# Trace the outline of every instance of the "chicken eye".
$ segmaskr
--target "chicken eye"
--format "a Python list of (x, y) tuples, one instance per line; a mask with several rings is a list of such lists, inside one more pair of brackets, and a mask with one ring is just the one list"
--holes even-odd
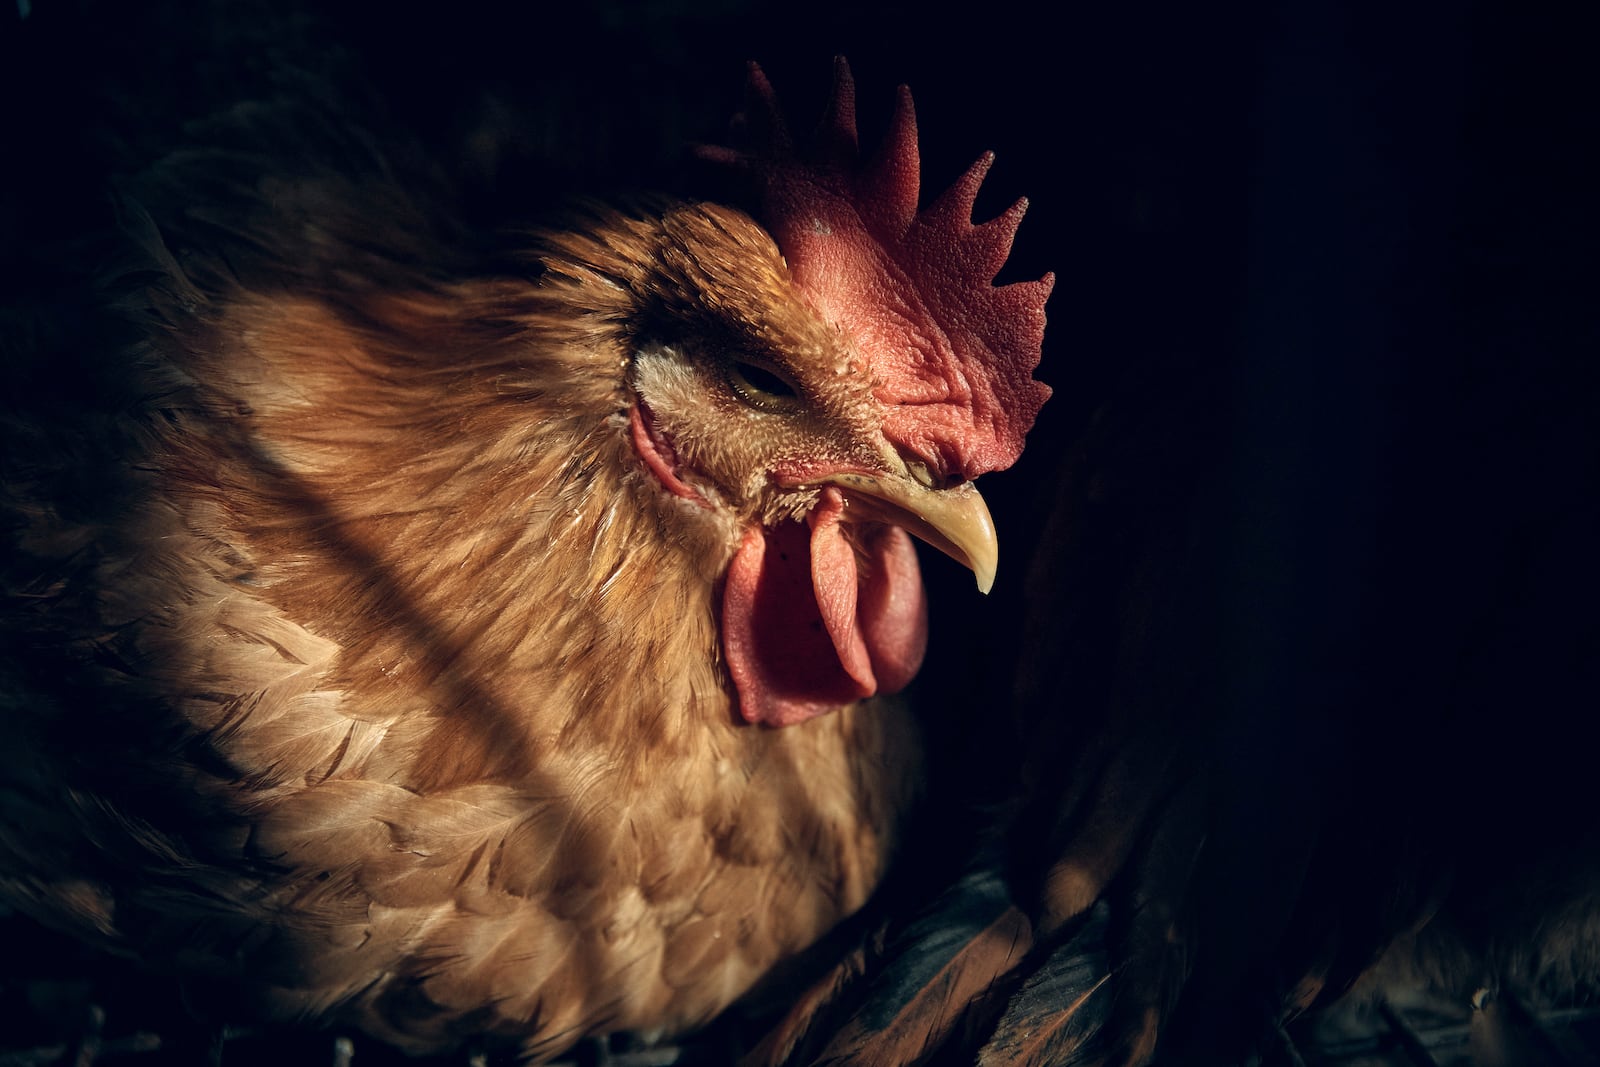
[(730, 386), (736, 395), (747, 404), (762, 410), (779, 411), (792, 409), (799, 398), (798, 389), (782, 375), (764, 366), (740, 360), (728, 360), (727, 373)]

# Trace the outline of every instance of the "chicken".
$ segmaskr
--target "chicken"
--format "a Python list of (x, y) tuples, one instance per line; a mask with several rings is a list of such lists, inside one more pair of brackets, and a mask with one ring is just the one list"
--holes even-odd
[[(972, 478), (1011, 464), (1048, 390), (1034, 379), (1051, 279), (993, 287), (1025, 204), (980, 227), (969, 222), (987, 156), (920, 215), (915, 123), (904, 91), (883, 152), (858, 167), (852, 81), (841, 61), (826, 119), (810, 149), (797, 150), (758, 69), (743, 147), (709, 151), (752, 181), (763, 221), (721, 203), (652, 199), (575, 206), (566, 225), (528, 236), (521, 271), (487, 270), (470, 239), (425, 209), (404, 168), (355, 137), (338, 157), (217, 148), (174, 156), (145, 179), (124, 214), (132, 251), (103, 294), (116, 313), (117, 344), (81, 321), (18, 337), (16, 382), (4, 408), (5, 644), (0, 779), (0, 900), (272, 1016), (349, 1022), (413, 1052), (497, 1034), (545, 1057), (594, 1032), (679, 1033), (702, 1024), (862, 906), (884, 873), (917, 788), (919, 738), (896, 693), (919, 667), (927, 626), (913, 534), (994, 579), (996, 534)], [(211, 130), (277, 123), (307, 138), (314, 122), (239, 109)]]

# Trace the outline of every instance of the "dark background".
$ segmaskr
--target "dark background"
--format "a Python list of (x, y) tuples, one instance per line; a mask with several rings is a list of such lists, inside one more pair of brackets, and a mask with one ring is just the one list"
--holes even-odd
[[(644, 2), (567, 5), (355, 3), (304, 12), (291, 4), (37, 0), (0, 13), (0, 276), (13, 304), (54, 300), (93, 269), (62, 249), (108, 222), (107, 183), (186, 143), (188, 124), (230, 100), (273, 92), (296, 65), (365, 85), (375, 108), (472, 175), (484, 224), (532, 218), (567, 193), (717, 187), (684, 148), (721, 137), (741, 98), (744, 61), (760, 60), (800, 127), (821, 107), (835, 53), (851, 59), (866, 145), (883, 126), (896, 83), (912, 85), (921, 122), (925, 192), (941, 188), (985, 148), (999, 153), (978, 210), (993, 215), (1024, 193), (1033, 204), (1003, 279), (1058, 274), (1040, 377), (1056, 389), (1016, 469), (984, 480), (1003, 543), (996, 593), (981, 602), (956, 566), (927, 556), (934, 645), (917, 689), (937, 738), (935, 782), (964, 833), (983, 829), (974, 802), (1007, 795), (1029, 763), (1035, 808), (1050, 809), (1050, 772), (1072, 773), (1071, 725), (1130, 706), (1205, 771), (1206, 870), (1195, 891), (1210, 930), (1214, 998), (1232, 997), (1307, 895), (1390, 894), (1396, 880), (1515, 878), (1551, 854), (1592, 856), (1596, 794), (1590, 723), (1597, 708), (1597, 408), (1595, 39), (1578, 4), (1258, 2), (968, 6)], [(1018, 846), (1021, 886), (1053, 847), (1041, 829), (1037, 856)]]

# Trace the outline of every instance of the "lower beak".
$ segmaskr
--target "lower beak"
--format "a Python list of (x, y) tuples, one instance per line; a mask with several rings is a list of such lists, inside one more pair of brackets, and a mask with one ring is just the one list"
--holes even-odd
[(880, 522), (901, 527), (974, 571), (980, 592), (987, 593), (993, 584), (998, 558), (997, 536), (987, 505), (971, 482), (949, 489), (930, 489), (909, 478), (852, 473), (841, 473), (816, 480), (812, 485), (829, 484), (841, 489), (846, 499), (846, 520)]

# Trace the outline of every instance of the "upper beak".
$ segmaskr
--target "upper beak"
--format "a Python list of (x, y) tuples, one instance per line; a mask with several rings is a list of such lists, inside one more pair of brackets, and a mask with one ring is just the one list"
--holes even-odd
[(898, 525), (973, 570), (980, 592), (987, 593), (993, 584), (998, 558), (997, 536), (987, 504), (971, 482), (949, 489), (930, 489), (908, 476), (843, 472), (818, 479), (811, 485), (828, 484), (840, 488), (846, 497), (846, 518)]

